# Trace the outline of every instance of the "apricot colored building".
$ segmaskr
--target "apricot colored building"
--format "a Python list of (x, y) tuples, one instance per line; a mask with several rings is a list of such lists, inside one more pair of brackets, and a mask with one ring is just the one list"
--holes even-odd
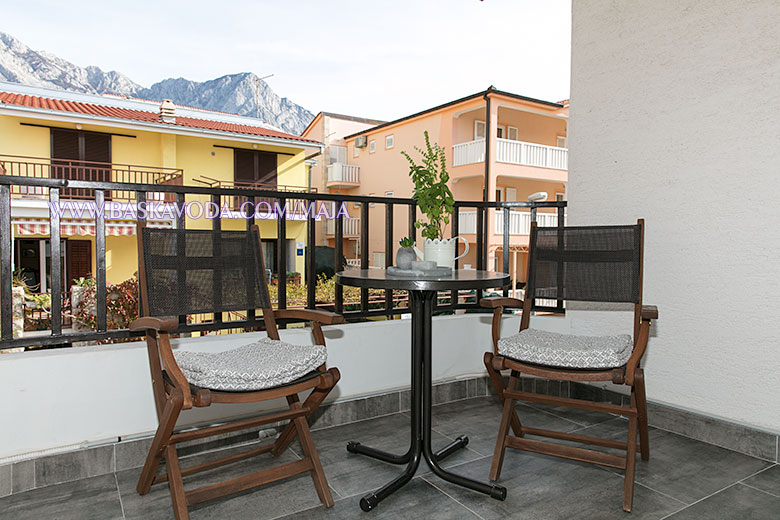
[[(406, 159), (400, 154), (403, 150), (418, 158), (414, 146), (424, 147), (423, 132), (427, 130), (431, 139), (445, 148), (451, 188), (457, 201), (521, 201), (538, 192), (547, 193), (547, 200), (565, 200), (568, 177), (568, 151), (566, 147), (568, 102), (548, 102), (491, 88), (387, 123), (370, 125), (370, 120), (337, 116), (347, 120), (319, 134), (313, 131), (326, 120), (326, 114), (320, 114), (302, 136), (324, 141), (327, 153), (320, 167), (312, 170), (312, 185), (326, 192), (359, 195), (411, 197), (413, 188)], [(512, 211), (510, 218), (510, 271), (516, 281), (524, 281), (523, 267), (530, 225), (530, 211)], [(384, 240), (384, 208), (378, 206), (369, 210), (369, 258), (372, 267), (384, 267), (386, 260)], [(487, 225), (488, 269), (501, 269), (503, 215), (490, 212)], [(350, 216), (344, 226), (344, 251), (349, 263), (355, 264), (359, 254), (359, 205), (349, 204)], [(459, 233), (468, 240), (473, 251), (476, 244), (476, 210), (462, 209), (459, 215)], [(394, 216), (395, 244), (407, 228), (407, 214), (397, 211)], [(541, 210), (538, 216), (539, 225), (555, 225), (555, 213)], [(471, 251), (459, 264), (466, 268), (476, 266), (476, 255)], [(329, 244), (333, 244), (333, 226), (330, 222), (326, 235)], [(364, 126), (347, 134), (345, 127)]]

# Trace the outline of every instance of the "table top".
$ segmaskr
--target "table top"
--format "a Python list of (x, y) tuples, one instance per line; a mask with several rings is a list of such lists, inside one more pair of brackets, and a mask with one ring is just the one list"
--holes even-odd
[(339, 284), (364, 288), (390, 289), (420, 291), (428, 291), (466, 289), (484, 289), (502, 287), (510, 283), (510, 278), (508, 274), (499, 272), (470, 270), (455, 270), (450, 274), (444, 276), (419, 279), (391, 275), (384, 269), (350, 269), (336, 273), (336, 280)]

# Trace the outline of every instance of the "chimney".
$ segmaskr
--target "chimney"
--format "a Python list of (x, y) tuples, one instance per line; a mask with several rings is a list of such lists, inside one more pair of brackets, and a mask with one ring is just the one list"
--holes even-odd
[(174, 103), (169, 99), (164, 99), (161, 104), (159, 109), (160, 118), (163, 122), (170, 123), (176, 123), (176, 108)]

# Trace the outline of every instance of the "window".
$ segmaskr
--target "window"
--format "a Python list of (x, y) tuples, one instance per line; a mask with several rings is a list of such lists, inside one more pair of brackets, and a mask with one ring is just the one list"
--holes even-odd
[(504, 189), (502, 188), (497, 188), (496, 191), (496, 201), (499, 202), (503, 202), (504, 200)]
[(474, 140), (483, 139), (485, 136), (485, 130), (486, 126), (484, 121), (474, 120)]
[(347, 148), (344, 146), (331, 145), (329, 148), (328, 164), (340, 163), (345, 164), (347, 161)]
[(385, 149), (392, 149), (394, 146), (394, 135), (389, 135), (385, 137)]
[(497, 128), (497, 136), (500, 140), (501, 139), (505, 138), (506, 134), (506, 127), (503, 125), (498, 125)]
[(556, 146), (560, 148), (566, 148), (567, 144), (567, 138), (568, 137), (559, 135), (556, 140)]
[(517, 201), (517, 189), (515, 188), (511, 188), (507, 187), (505, 191), (506, 191), (506, 201), (511, 202)]
[(373, 252), (372, 257), (373, 255), (373, 266), (376, 267), (382, 268), (386, 268), (385, 253), (383, 252)]
[(359, 154), (360, 148), (356, 146), (353, 143), (353, 158), (355, 158), (359, 157)]
[(507, 138), (510, 140), (518, 140), (518, 130), (516, 127), (508, 126), (507, 129)]
[[(111, 163), (111, 138), (110, 134), (97, 133), (64, 129), (51, 129), (51, 155), (52, 159), (51, 178), (99, 181), (107, 182), (111, 180), (111, 172), (110, 167), (98, 167), (94, 165), (78, 164), (84, 162)], [(94, 197), (94, 190), (71, 188), (63, 188), (60, 194), (65, 197), (82, 197), (90, 198)], [(106, 192), (106, 200), (110, 200), (110, 192)]]
[(565, 193), (557, 192), (555, 196), (557, 202), (561, 202), (566, 200), (565, 197)]
[(369, 140), (369, 153), (374, 153), (376, 148), (376, 142), (375, 140), (371, 140), (370, 142)]
[(233, 180), (238, 184), (262, 184), (268, 186), (276, 186), (276, 154), (271, 152), (262, 152), (254, 150), (233, 150)]

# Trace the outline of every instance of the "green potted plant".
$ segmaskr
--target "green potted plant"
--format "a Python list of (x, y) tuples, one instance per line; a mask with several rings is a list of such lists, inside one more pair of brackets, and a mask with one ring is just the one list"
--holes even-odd
[(454, 268), (457, 239), (463, 240), (466, 246), (464, 253), (456, 258), (464, 257), (468, 251), (468, 241), (462, 237), (444, 238), (444, 230), (454, 209), (454, 197), (448, 185), (449, 175), (446, 169), (446, 156), (444, 148), (435, 143), (430, 142), (429, 133), (424, 131), (425, 149), (413, 147), (421, 155), (422, 163), (418, 164), (405, 150), (400, 153), (411, 163), (409, 173), (414, 184), (413, 197), (427, 220), (417, 220), (414, 225), (422, 230), (421, 234), (424, 238), (424, 254), (415, 248), (417, 255), (427, 261), (433, 261), (439, 266)]
[(408, 237), (402, 239), (399, 243), (401, 247), (398, 250), (396, 254), (395, 265), (400, 269), (409, 270), (412, 266), (412, 262), (416, 260), (416, 254), (414, 250), (414, 240)]

